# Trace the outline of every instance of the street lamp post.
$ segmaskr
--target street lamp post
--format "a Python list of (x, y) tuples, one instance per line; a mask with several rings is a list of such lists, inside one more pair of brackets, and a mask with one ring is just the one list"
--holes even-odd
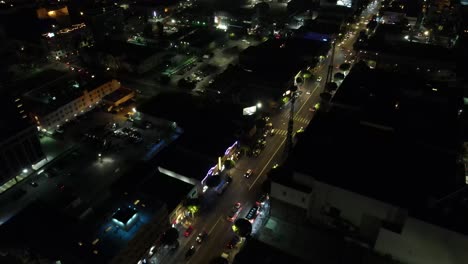
[(285, 155), (287, 155), (291, 154), (293, 147), (293, 138), (294, 118), (294, 105), (296, 98), (297, 85), (290, 88), (291, 92), (289, 95), (290, 97), (290, 114), (288, 124), (287, 136), (286, 141), (285, 151)]
[(102, 154), (100, 153), (98, 153), (98, 160), (101, 164), (102, 162)]

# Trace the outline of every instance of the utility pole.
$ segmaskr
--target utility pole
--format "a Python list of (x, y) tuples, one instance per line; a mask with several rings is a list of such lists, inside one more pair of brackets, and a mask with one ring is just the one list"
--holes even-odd
[(334, 58), (335, 52), (336, 40), (334, 36), (334, 39), (332, 43), (332, 51), (330, 60), (327, 73), (326, 79), (326, 83), (328, 83), (332, 81), (333, 72), (334, 62)]
[(285, 149), (285, 156), (287, 156), (291, 154), (293, 149), (293, 139), (294, 119), (294, 105), (296, 98), (296, 94), (297, 88), (298, 87), (294, 86), (289, 90), (291, 91), (290, 96), (290, 113), (289, 117), (287, 135)]

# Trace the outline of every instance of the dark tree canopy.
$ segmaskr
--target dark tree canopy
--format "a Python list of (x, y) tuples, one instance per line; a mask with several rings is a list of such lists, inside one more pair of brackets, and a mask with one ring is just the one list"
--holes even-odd
[(243, 218), (239, 218), (235, 221), (234, 225), (236, 226), (237, 230), (237, 234), (242, 237), (246, 237), (250, 235), (252, 231), (252, 225), (247, 219)]
[(331, 94), (327, 92), (324, 92), (320, 94), (320, 98), (324, 101), (329, 101), (331, 98)]
[(345, 71), (349, 70), (351, 65), (348, 63), (344, 63), (340, 65), (340, 70)]
[(342, 80), (346, 77), (345, 76), (343, 73), (339, 72), (338, 72), (334, 74), (334, 78), (338, 80)]
[(206, 181), (206, 185), (209, 187), (215, 187), (219, 185), (221, 181), (221, 179), (220, 175), (211, 175), (213, 176), (209, 176)]
[(161, 239), (162, 244), (167, 245), (172, 245), (176, 243), (179, 236), (178, 230), (175, 228), (170, 228), (164, 233)]
[(328, 82), (330, 83), (326, 83), (325, 87), (327, 91), (333, 91), (337, 89), (338, 87), (336, 83), (334, 82)]

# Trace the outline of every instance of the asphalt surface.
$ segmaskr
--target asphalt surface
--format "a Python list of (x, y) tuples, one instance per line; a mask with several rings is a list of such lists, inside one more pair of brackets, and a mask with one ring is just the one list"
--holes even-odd
[[(266, 174), (276, 163), (280, 163), (285, 157), (284, 148), (286, 140), (287, 123), (290, 115), (290, 107), (287, 105), (271, 118), (275, 130), (275, 135), (267, 138), (267, 146), (257, 158), (242, 157), (230, 172), (234, 179), (230, 186), (222, 196), (216, 198), (215, 204), (197, 216), (193, 226), (195, 230), (189, 238), (179, 237), (180, 247), (165, 263), (185, 263), (200, 264), (207, 263), (213, 258), (230, 251), (226, 246), (234, 234), (231, 228), (233, 224), (226, 219), (229, 210), (235, 202), (241, 202), (243, 207), (239, 217), (244, 217), (261, 194), (261, 185), (266, 178)], [(310, 79), (306, 79), (304, 85), (299, 89), (303, 94), (295, 101), (294, 131), (302, 127), (306, 127), (315, 114), (309, 110), (320, 100), (320, 94), (324, 88), (327, 71), (331, 56), (328, 56), (317, 69), (314, 75), (323, 77), (320, 82)], [(333, 74), (341, 71), (336, 68), (347, 60), (354, 59), (355, 54), (352, 47), (360, 30), (365, 29), (366, 22), (377, 9), (375, 5), (374, 7), (364, 11), (360, 22), (364, 22), (357, 29), (353, 27), (351, 36), (343, 41), (340, 46), (336, 45)], [(209, 237), (199, 246), (194, 239), (200, 231), (209, 231)], [(185, 254), (193, 244), (197, 249), (194, 255), (189, 259), (185, 260)], [(254, 174), (248, 179), (242, 177), (247, 169), (254, 169)]]

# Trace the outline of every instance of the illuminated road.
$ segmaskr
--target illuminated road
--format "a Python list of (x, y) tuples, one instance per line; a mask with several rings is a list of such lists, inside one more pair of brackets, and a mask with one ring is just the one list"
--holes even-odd
[[(190, 237), (186, 238), (181, 234), (179, 238), (180, 246), (176, 252), (164, 259), (163, 263), (182, 263), (205, 264), (215, 257), (219, 256), (224, 252), (229, 252), (226, 246), (234, 234), (231, 228), (233, 224), (225, 219), (228, 211), (234, 203), (238, 202), (242, 203), (242, 210), (238, 217), (244, 217), (261, 194), (261, 185), (265, 179), (265, 176), (274, 164), (279, 163), (285, 158), (284, 147), (286, 140), (287, 123), (289, 119), (289, 107), (285, 107), (276, 115), (271, 118), (275, 131), (275, 135), (267, 138), (267, 146), (257, 158), (242, 157), (230, 172), (234, 180), (222, 196), (207, 194), (208, 199), (215, 199), (214, 203), (200, 212), (193, 226), (195, 229)], [(306, 127), (315, 114), (309, 110), (320, 100), (320, 94), (323, 90), (330, 56), (317, 68), (315, 76), (322, 76), (322, 82), (310, 79), (306, 79), (304, 84), (301, 88), (302, 94), (296, 101), (295, 105), (294, 126), (294, 132), (301, 127)], [(350, 37), (343, 42), (340, 47), (336, 47), (333, 73), (339, 72), (336, 67), (355, 56), (350, 54), (354, 42), (359, 31), (365, 28), (365, 24), (353, 29)], [(194, 240), (200, 231), (209, 231), (209, 237), (200, 245)], [(191, 258), (185, 260), (185, 254), (192, 245), (196, 246), (197, 250)], [(363, 17), (360, 21), (367, 21), (376, 8), (363, 11)], [(248, 180), (242, 176), (247, 169), (253, 169), (254, 173)]]

